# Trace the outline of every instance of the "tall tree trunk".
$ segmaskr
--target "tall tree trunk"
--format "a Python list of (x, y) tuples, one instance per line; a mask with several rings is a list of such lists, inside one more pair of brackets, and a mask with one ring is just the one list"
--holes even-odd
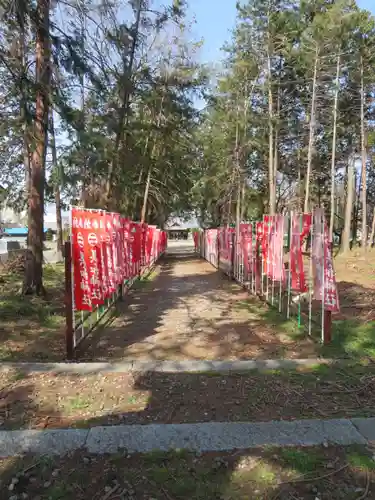
[(247, 219), (245, 212), (245, 195), (246, 191), (245, 180), (242, 182), (241, 193), (241, 216), (240, 214), (241, 220), (243, 220)]
[(314, 66), (313, 81), (312, 97), (311, 106), (311, 112), (309, 130), (309, 138), (308, 153), (306, 174), (305, 187), (305, 192), (304, 211), (305, 213), (309, 212), (309, 203), (311, 168), (312, 164), (312, 160), (315, 138), (315, 119), (316, 97), (316, 89), (317, 73), (319, 57), (319, 51), (318, 46), (316, 49)]
[(19, 53), (22, 75), (20, 79), (20, 89), (21, 99), (20, 108), (21, 122), (23, 126), (23, 160), (25, 171), (25, 201), (27, 202), (29, 196), (30, 186), (30, 145), (31, 141), (30, 134), (30, 126), (27, 105), (27, 99), (24, 73), (26, 69), (26, 59), (25, 55), (26, 49), (25, 20), (21, 14), (19, 18), (20, 28), (20, 34)]
[[(234, 156), (236, 173), (237, 177), (236, 194), (237, 194), (236, 199), (236, 218), (235, 225), (236, 245), (239, 246), (240, 237), (241, 199), (241, 177), (239, 155), (239, 143), (240, 139), (239, 134), (240, 136), (239, 123), (239, 105), (237, 108), (237, 113), (236, 134)], [(237, 256), (237, 250), (236, 253)]]
[(301, 150), (302, 149), (298, 148), (297, 154), (298, 174), (298, 181), (297, 179), (298, 184), (297, 199), (298, 197), (297, 202), (298, 213), (300, 213), (302, 209), (303, 189), (302, 183), (301, 166), (300, 157), (301, 159)]
[(151, 177), (152, 169), (151, 164), (148, 170), (146, 181), (144, 195), (141, 213), (141, 222), (144, 223), (145, 221), (147, 205), (149, 192), (151, 181)]
[(331, 193), (330, 216), (330, 226), (329, 231), (330, 241), (333, 242), (334, 219), (335, 211), (335, 171), (336, 145), (337, 123), (337, 111), (338, 103), (339, 87), (340, 65), (340, 56), (337, 56), (337, 62), (335, 87), (335, 93), (333, 113), (333, 132), (332, 145), (331, 168)]
[(360, 206), (361, 190), (361, 186), (360, 175), (358, 180), (356, 168), (354, 171), (354, 184), (355, 188), (354, 197), (354, 201), (353, 234), (353, 244), (352, 246), (357, 244), (358, 226), (359, 212)]
[(44, 294), (43, 281), (43, 230), (44, 206), (45, 160), (45, 153), (48, 130), (48, 113), (50, 89), (50, 55), (49, 20), (50, 0), (38, 0), (36, 16), (36, 86), (37, 90), (36, 97), (35, 119), (34, 130), (35, 146), (31, 156), (30, 187), (28, 209), (28, 241), (23, 292), (27, 294), (34, 293), (38, 295)]
[(367, 181), (366, 170), (367, 156), (365, 140), (365, 110), (364, 112), (365, 104), (364, 77), (363, 59), (361, 55), (361, 58), (361, 102), (361, 161), (362, 159), (361, 172), (362, 196), (362, 247), (365, 249), (367, 245)]
[(280, 197), (277, 193), (277, 175), (279, 168), (279, 151), (278, 147), (279, 137), (279, 123), (278, 123), (280, 111), (280, 89), (278, 85), (277, 93), (276, 116), (277, 121), (274, 126), (274, 142), (273, 147), (274, 151), (273, 170), (273, 180), (275, 195), (275, 213), (278, 208)]
[(61, 176), (58, 168), (57, 159), (55, 136), (54, 123), (53, 111), (51, 108), (49, 121), (50, 125), (50, 136), (51, 138), (50, 143), (52, 154), (52, 167), (56, 175), (56, 178), (54, 184), (54, 194), (56, 210), (56, 233), (58, 260), (62, 260), (63, 254), (63, 243), (62, 212), (61, 196), (60, 189), (62, 182)]
[(347, 174), (347, 194), (345, 211), (344, 226), (342, 238), (341, 247), (342, 252), (348, 252), (350, 249), (350, 242), (352, 222), (353, 205), (355, 188), (354, 187), (354, 159), (352, 155), (348, 159)]
[(25, 192), (24, 199), (26, 205), (28, 203), (30, 190), (30, 177), (31, 155), (30, 147), (31, 143), (30, 130), (30, 122), (27, 104), (26, 77), (26, 44), (25, 21), (25, 12), (18, 12), (18, 23), (20, 28), (20, 32), (18, 52), (19, 62), (21, 75), (20, 76), (20, 113), (21, 123), (23, 127), (23, 157), (25, 177)]
[[(155, 157), (157, 137), (155, 131), (153, 146), (151, 152), (150, 159), (151, 163), (149, 167), (146, 182), (141, 213), (141, 220), (142, 224), (145, 221), (147, 206), (149, 191), (151, 183), (151, 177), (154, 158)], [(160, 107), (157, 119), (156, 127), (157, 131), (160, 127), (162, 114), (165, 95), (163, 94), (160, 105)], [(148, 140), (146, 141), (146, 148), (148, 144)]]
[[(82, 187), (81, 200), (83, 208), (88, 208), (90, 203), (89, 200), (90, 194), (89, 192), (92, 179), (88, 171), (87, 145), (86, 130), (86, 112), (85, 107), (86, 103), (85, 80), (85, 75), (83, 72), (80, 78), (80, 97), (81, 119), (80, 129), (81, 143), (83, 142), (82, 174)], [(85, 45), (86, 23), (85, 4), (85, 0), (82, 1), (81, 22), (81, 32), (82, 46), (81, 50), (82, 54), (81, 56), (84, 60), (85, 54)]]
[(109, 166), (107, 176), (105, 187), (105, 203), (107, 204), (109, 200), (112, 187), (113, 176), (117, 169), (119, 161), (119, 151), (124, 135), (124, 129), (127, 128), (131, 90), (132, 75), (135, 56), (135, 52), (138, 40), (140, 23), (143, 3), (143, 0), (138, 0), (138, 5), (136, 13), (136, 17), (134, 33), (132, 38), (132, 42), (128, 65), (126, 62), (126, 53), (124, 56), (124, 66), (123, 89), (122, 103), (119, 114), (119, 120), (115, 140), (114, 152), (112, 161)]
[(372, 247), (374, 243), (375, 233), (375, 206), (373, 210), (373, 215), (371, 231), (369, 243), (369, 247), (370, 245)]
[(274, 215), (276, 210), (276, 189), (275, 182), (274, 159), (274, 146), (273, 142), (274, 138), (273, 105), (272, 82), (272, 78), (271, 59), (269, 51), (268, 52), (267, 62), (268, 66), (268, 108), (269, 114), (268, 118), (269, 140), (268, 162), (269, 164), (268, 170), (269, 178), (269, 211), (270, 215)]

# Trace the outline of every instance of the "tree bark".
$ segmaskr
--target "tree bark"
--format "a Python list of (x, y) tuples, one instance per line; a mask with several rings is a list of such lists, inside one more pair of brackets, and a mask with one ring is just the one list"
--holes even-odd
[(357, 244), (358, 226), (358, 222), (360, 206), (361, 190), (361, 186), (360, 175), (358, 181), (357, 177), (357, 173), (355, 168), (354, 173), (354, 202), (353, 233), (352, 246)]
[(364, 77), (363, 58), (361, 57), (361, 123), (361, 157), (362, 161), (361, 170), (362, 198), (361, 196), (362, 206), (362, 247), (365, 249), (367, 245), (367, 181), (366, 170), (367, 156), (365, 140), (365, 115), (364, 111), (365, 105), (364, 82)]
[(335, 206), (335, 172), (336, 146), (337, 124), (337, 111), (338, 103), (339, 87), (340, 65), (340, 56), (337, 56), (337, 62), (335, 87), (335, 93), (333, 113), (333, 132), (332, 145), (331, 168), (331, 193), (330, 216), (330, 224), (329, 233), (331, 244), (333, 241), (334, 222)]
[(52, 154), (52, 163), (53, 169), (57, 177), (54, 184), (54, 194), (56, 209), (56, 233), (58, 260), (62, 260), (63, 256), (63, 237), (62, 218), (61, 211), (62, 213), (61, 195), (60, 191), (61, 181), (60, 175), (58, 171), (57, 159), (54, 124), (53, 111), (51, 108), (50, 113), (50, 128), (51, 140), (50, 142)]
[(23, 290), (24, 294), (35, 294), (40, 295), (44, 294), (43, 281), (43, 230), (44, 206), (45, 160), (45, 151), (48, 128), (49, 91), (50, 77), (50, 56), (49, 23), (50, 0), (38, 0), (36, 16), (36, 88), (37, 86), (34, 131), (35, 146), (31, 156), (30, 187), (28, 206), (28, 240)]
[(372, 247), (374, 243), (375, 233), (375, 208), (374, 206), (373, 215), (372, 224), (370, 238), (369, 242), (369, 246)]
[(313, 86), (311, 106), (311, 112), (309, 130), (309, 139), (308, 152), (307, 165), (305, 185), (305, 191), (304, 212), (307, 213), (309, 212), (309, 203), (310, 183), (312, 160), (315, 137), (315, 114), (316, 88), (317, 72), (319, 57), (319, 51), (318, 46), (316, 49), (314, 66), (313, 81)]
[[(153, 145), (151, 153), (150, 158), (151, 163), (149, 167), (147, 176), (145, 188), (142, 208), (141, 213), (141, 220), (142, 224), (145, 221), (147, 206), (149, 191), (151, 183), (152, 165), (155, 155), (157, 138), (155, 133)], [(159, 129), (161, 121), (162, 114), (164, 101), (164, 93), (161, 100), (156, 126), (158, 130)], [(146, 148), (148, 144), (148, 138), (147, 141)]]
[(118, 165), (120, 147), (124, 134), (124, 129), (126, 126), (128, 118), (131, 90), (132, 73), (134, 64), (135, 54), (139, 33), (139, 28), (142, 10), (143, 0), (138, 0), (138, 5), (136, 15), (135, 30), (132, 42), (129, 60), (129, 64), (126, 65), (124, 56), (124, 71), (123, 94), (122, 104), (120, 110), (118, 128), (116, 134), (114, 152), (112, 161), (109, 166), (105, 188), (105, 203), (108, 204), (112, 187), (113, 177)]
[(348, 161), (347, 172), (347, 196), (345, 212), (344, 226), (342, 238), (341, 247), (342, 252), (348, 252), (350, 249), (350, 242), (352, 221), (352, 217), (354, 196), (354, 157), (350, 156)]
[(151, 181), (151, 177), (152, 167), (150, 166), (148, 170), (145, 188), (143, 201), (141, 213), (141, 222), (144, 223), (145, 221), (147, 205), (148, 198)]
[(30, 158), (30, 146), (31, 142), (29, 120), (27, 104), (27, 95), (25, 86), (26, 66), (26, 46), (25, 23), (24, 14), (20, 12), (18, 20), (20, 27), (19, 52), (20, 71), (22, 72), (20, 80), (20, 94), (21, 98), (20, 105), (20, 115), (23, 128), (23, 154), (25, 174), (25, 203), (28, 203), (30, 188), (30, 167), (31, 163)]
[(273, 141), (274, 137), (273, 110), (272, 78), (271, 60), (270, 55), (268, 50), (267, 64), (268, 62), (268, 107), (269, 115), (268, 119), (269, 137), (269, 180), (269, 211), (270, 215), (274, 215), (276, 210), (276, 191), (275, 182), (274, 159), (274, 146)]
[(245, 197), (246, 191), (245, 180), (243, 180), (241, 190), (241, 220), (244, 220), (248, 218), (245, 215)]

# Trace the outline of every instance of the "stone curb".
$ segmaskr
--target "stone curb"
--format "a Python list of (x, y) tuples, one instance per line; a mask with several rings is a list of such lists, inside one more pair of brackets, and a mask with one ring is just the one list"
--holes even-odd
[(301, 367), (310, 367), (320, 364), (345, 364), (349, 360), (338, 360), (319, 358), (312, 358), (310, 359), (299, 359), (241, 360), (204, 361), (196, 360), (174, 361), (157, 361), (141, 360), (125, 361), (117, 363), (99, 362), (44, 363), (32, 362), (4, 362), (0, 364), (0, 371), (6, 371), (12, 369), (20, 370), (24, 372), (45, 372), (81, 374), (110, 373), (122, 373), (130, 371), (141, 372), (177, 373), (224, 372), (222, 373), (255, 370), (278, 369), (291, 369)]
[(100, 426), (88, 429), (25, 430), (0, 432), (0, 457), (14, 456), (25, 453), (60, 455), (80, 450), (98, 454), (113, 453), (124, 450), (130, 453), (147, 452), (154, 450), (185, 449), (202, 452), (209, 451), (226, 451), (264, 446), (309, 446), (330, 444), (335, 445), (367, 444), (371, 441), (375, 441), (375, 418), (367, 419), (362, 418), (353, 421), (345, 419), (319, 420), (275, 421), (255, 423), (241, 422), (237, 423), (215, 422), (188, 424), (160, 424), (138, 425)]

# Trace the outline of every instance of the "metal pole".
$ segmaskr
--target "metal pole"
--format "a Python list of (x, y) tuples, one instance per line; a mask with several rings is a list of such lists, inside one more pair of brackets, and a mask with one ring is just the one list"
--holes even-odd
[(309, 303), (308, 326), (308, 333), (310, 337), (312, 334), (312, 300), (314, 288), (313, 265), (312, 254), (314, 239), (315, 230), (314, 232), (315, 224), (315, 211), (313, 209), (311, 217), (310, 238), (310, 245), (309, 268)]
[(75, 303), (74, 290), (75, 285), (73, 259), (74, 259), (73, 250), (73, 243), (74, 245), (72, 227), (73, 229), (73, 217), (72, 213), (73, 205), (70, 208), (70, 224), (69, 231), (70, 251), (70, 258), (71, 262), (70, 267), (71, 299), (72, 303), (72, 345), (74, 350), (76, 344), (75, 340), (76, 328), (76, 319), (75, 315), (76, 311)]
[(69, 240), (64, 243), (65, 269), (65, 305), (66, 327), (65, 331), (66, 345), (66, 355), (68, 360), (73, 359), (74, 345), (73, 347), (74, 325), (73, 299), (72, 280), (72, 254), (71, 241)]
[(288, 278), (287, 301), (287, 318), (289, 319), (290, 315), (290, 311), (291, 289), (291, 270), (292, 254), (292, 250), (293, 228), (293, 212), (290, 212), (290, 218), (288, 232), (289, 260)]
[[(276, 265), (275, 254), (275, 241), (277, 237), (277, 233), (276, 216), (272, 216), (274, 217), (273, 223), (271, 222), (269, 233), (270, 236), (269, 240), (271, 244), (272, 251), (268, 253), (271, 255), (271, 264), (270, 268), (271, 274), (271, 301), (272, 307), (274, 304), (275, 280), (275, 269)], [(271, 233), (272, 230), (272, 235)], [(271, 239), (272, 236), (272, 241)]]
[(281, 314), (282, 310), (282, 290), (284, 274), (284, 260), (283, 256), (284, 244), (284, 228), (285, 216), (281, 215), (282, 219), (281, 220), (281, 236), (280, 259), (280, 266), (279, 266), (281, 274), (280, 277), (279, 298), (279, 311)]
[(325, 296), (325, 275), (326, 253), (326, 249), (324, 233), (325, 233), (325, 223), (324, 212), (321, 212), (320, 215), (321, 219), (322, 247), (323, 262), (322, 269), (322, 292), (321, 296), (322, 300), (322, 321), (321, 326), (322, 324), (321, 340), (324, 345), (326, 342), (326, 333), (325, 329), (326, 325)]

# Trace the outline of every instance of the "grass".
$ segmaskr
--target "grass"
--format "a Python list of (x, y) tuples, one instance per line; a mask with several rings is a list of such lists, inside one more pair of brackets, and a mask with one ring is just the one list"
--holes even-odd
[[(321, 346), (321, 314), (320, 307), (315, 306), (311, 327), (312, 339), (316, 344), (315, 350), (317, 355), (326, 357), (351, 358), (369, 357), (375, 359), (375, 267), (374, 263), (375, 249), (370, 249), (365, 253), (360, 250), (356, 249), (346, 255), (339, 254), (335, 259), (335, 268), (340, 300), (340, 314), (334, 314), (332, 328), (332, 343), (328, 346)], [(296, 307), (291, 308), (291, 317), (286, 319), (286, 298), (283, 299), (283, 312), (279, 314), (277, 302), (272, 308), (258, 301), (254, 306), (254, 298), (238, 303), (238, 308), (245, 308), (256, 317), (259, 325), (272, 325), (277, 336), (286, 336), (290, 341), (299, 342), (307, 338), (308, 331), (307, 304), (302, 302), (302, 315), (300, 325), (298, 323)]]
[(137, 280), (135, 281), (133, 285), (134, 289), (141, 289), (148, 285), (150, 283), (151, 283), (158, 277), (159, 273), (159, 268), (155, 267), (150, 270), (150, 271), (143, 275)]
[(375, 416), (375, 364), (364, 360), (360, 363), (317, 364), (311, 367), (300, 367), (296, 369), (260, 370), (224, 374), (215, 372), (203, 373), (139, 373), (75, 375), (38, 373), (26, 374), (19, 370), (0, 373), (0, 387), (5, 387), (2, 396), (3, 406), (0, 410), (2, 429), (73, 427), (87, 428), (97, 425), (168, 423), (189, 423), (215, 421), (227, 421), (231, 422), (250, 421), (291, 420), (307, 418), (347, 418)]
[(89, 408), (91, 403), (89, 399), (83, 398), (81, 396), (77, 396), (67, 400), (66, 405), (66, 407), (68, 411), (81, 410)]
[(314, 498), (323, 498), (327, 500), (357, 500), (365, 489), (367, 476), (369, 488), (375, 480), (374, 463), (365, 447), (305, 448), (282, 449), (269, 447), (264, 449), (244, 450), (240, 452), (194, 454), (185, 450), (129, 455), (125, 452), (113, 455), (99, 456), (78, 452), (70, 456), (50, 458), (48, 462), (32, 456), (0, 460), (0, 498), (9, 498), (8, 486), (14, 477), (20, 478), (12, 492), (20, 498), (25, 491), (32, 498), (59, 500), (97, 498), (107, 498), (112, 491), (110, 498), (131, 498), (135, 500), (153, 499), (198, 500), (226, 500)]
[(348, 462), (350, 466), (356, 469), (363, 471), (375, 471), (375, 461), (374, 456), (375, 455), (371, 456), (367, 453), (363, 452), (360, 448), (355, 450), (355, 448), (347, 454)]
[(64, 266), (61, 264), (43, 266), (44, 283), (47, 293), (46, 298), (22, 295), (21, 292), (23, 275), (19, 273), (16, 268), (13, 272), (2, 272), (0, 283), (0, 346), (0, 361), (23, 359), (29, 360), (62, 359), (64, 346), (63, 333), (62, 329), (64, 324)]
[[(0, 271), (0, 361), (34, 360), (39, 361), (52, 361), (65, 359), (65, 350), (64, 331), (65, 321), (64, 298), (64, 264), (44, 265), (43, 274), (44, 284), (47, 294), (46, 298), (21, 295), (23, 274), (16, 270), (11, 272)], [(142, 288), (156, 278), (158, 271), (154, 269), (142, 277), (135, 285)], [(108, 314), (101, 319), (97, 327), (101, 328), (116, 315), (116, 308), (113, 308), (112, 314)], [(90, 318), (85, 316), (84, 323), (85, 328), (89, 328), (96, 322), (94, 315)], [(76, 313), (76, 321), (81, 321), (81, 313)]]
[[(334, 320), (332, 324), (332, 342), (328, 345), (321, 345), (321, 334), (320, 323), (312, 322), (312, 337), (309, 338), (316, 343), (316, 355), (331, 358), (357, 358), (367, 357), (375, 359), (375, 320), (365, 321), (360, 318), (349, 318)], [(299, 327), (297, 319), (294, 315), (287, 320), (284, 313), (280, 313), (276, 308), (261, 304), (256, 305), (252, 302), (248, 301), (242, 301), (237, 304), (237, 308), (246, 309), (252, 314), (258, 316), (258, 320), (261, 324), (270, 326), (275, 329), (275, 335), (288, 338), (294, 342), (299, 342), (308, 338), (308, 328), (307, 319), (303, 318)]]
[(333, 340), (331, 345), (324, 348), (324, 352), (328, 355), (332, 354), (338, 356), (348, 356), (352, 357), (361, 356), (366, 356), (375, 359), (375, 321), (364, 322), (359, 319), (347, 319), (333, 322)]
[(323, 455), (314, 451), (306, 451), (302, 449), (285, 448), (280, 450), (280, 458), (284, 465), (298, 472), (304, 474), (312, 473), (317, 469), (324, 459)]

